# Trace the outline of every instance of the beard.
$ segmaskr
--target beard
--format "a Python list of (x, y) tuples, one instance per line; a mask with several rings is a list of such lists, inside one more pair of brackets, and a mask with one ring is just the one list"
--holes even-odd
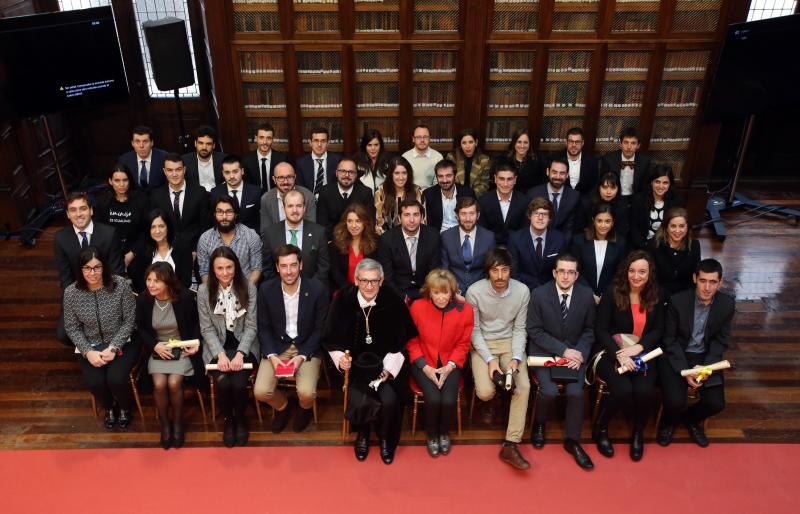
[(222, 233), (227, 234), (235, 230), (236, 225), (236, 221), (232, 221), (227, 225), (223, 225), (217, 221), (216, 226), (218, 232)]

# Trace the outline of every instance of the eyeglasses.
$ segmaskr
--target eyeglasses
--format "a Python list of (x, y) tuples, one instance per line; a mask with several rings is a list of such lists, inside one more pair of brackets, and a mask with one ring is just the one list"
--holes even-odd
[(355, 170), (339, 169), (335, 170), (339, 173), (341, 173), (347, 175), (356, 175), (357, 171)]
[(279, 182), (288, 182), (293, 180), (297, 177), (295, 175), (287, 176), (276, 176), (278, 175), (274, 176), (275, 180)]
[(569, 270), (557, 269), (555, 271), (557, 275), (561, 275), (574, 276), (577, 274), (577, 270)]
[(381, 279), (368, 280), (369, 279), (363, 279), (357, 278), (358, 282), (363, 285), (368, 286), (375, 287), (379, 285), (381, 281)]
[(567, 144), (583, 144), (583, 140), (566, 140)]
[(233, 215), (235, 214), (235, 210), (231, 209), (224, 210), (220, 209), (216, 209), (215, 212), (216, 215), (225, 216)]
[(82, 269), (83, 272), (88, 274), (101, 273), (103, 268), (103, 266), (102, 265), (98, 265), (94, 267), (87, 266), (83, 266)]
[(544, 212), (538, 211), (531, 214), (531, 217), (542, 218), (550, 217), (549, 216), (549, 212), (545, 211)]

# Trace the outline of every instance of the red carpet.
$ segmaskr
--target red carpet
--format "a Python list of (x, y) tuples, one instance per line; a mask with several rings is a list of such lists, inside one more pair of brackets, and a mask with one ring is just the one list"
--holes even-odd
[(588, 447), (597, 467), (593, 472), (582, 472), (561, 448), (553, 444), (538, 452), (526, 445), (523, 452), (533, 465), (532, 472), (518, 472), (497, 460), (498, 446), (454, 446), (452, 455), (432, 461), (422, 447), (401, 447), (393, 466), (382, 465), (375, 447), (365, 463), (356, 463), (350, 447), (185, 448), (177, 451), (154, 449), (18, 451), (0, 452), (0, 489), (3, 493), (1, 513), (132, 513), (315, 512), (428, 513), (544, 512), (619, 513), (797, 513), (800, 500), (800, 445), (715, 444), (704, 450), (693, 445), (675, 444), (666, 449), (649, 444), (642, 462), (633, 464), (627, 456), (627, 446), (619, 444), (617, 457), (607, 460)]

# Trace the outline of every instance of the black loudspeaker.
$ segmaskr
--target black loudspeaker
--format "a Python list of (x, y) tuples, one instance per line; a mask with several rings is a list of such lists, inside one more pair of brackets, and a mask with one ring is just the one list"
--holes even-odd
[(163, 91), (168, 91), (194, 85), (194, 73), (185, 24), (184, 20), (172, 17), (157, 20), (144, 22), (142, 26), (149, 52), (154, 77), (157, 87)]

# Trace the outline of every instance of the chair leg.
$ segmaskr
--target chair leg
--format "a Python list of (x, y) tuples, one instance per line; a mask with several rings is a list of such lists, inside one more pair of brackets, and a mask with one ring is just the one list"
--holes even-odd
[(602, 400), (605, 393), (605, 389), (603, 385), (599, 386), (593, 408), (592, 410), (591, 423), (590, 427), (593, 429), (599, 415), (599, 411)]
[(94, 395), (90, 393), (91, 402), (92, 406), (92, 410), (94, 414), (95, 417), (98, 417), (98, 414), (96, 400)]
[(474, 410), (475, 401), (477, 394), (475, 390), (473, 388), (473, 394), (471, 397), (469, 413), (469, 418), (470, 424), (472, 423)]
[(331, 390), (331, 383), (329, 373), (326, 365), (324, 361), (321, 367), (322, 367), (323, 374), (325, 379), (325, 381), (329, 390)]
[(416, 424), (418, 412), (419, 399), (418, 395), (414, 394), (413, 408), (412, 417), (412, 428), (411, 426), (412, 438), (415, 438)]
[(134, 397), (135, 402), (141, 419), (144, 424), (145, 418), (138, 390), (136, 386), (136, 378), (132, 373), (129, 377), (130, 383)]
[(207, 423), (207, 418), (206, 411), (204, 403), (203, 395), (200, 389), (198, 388), (197, 387), (196, 392), (203, 419), (203, 423), (205, 427)]
[(253, 395), (254, 402), (257, 415), (259, 422), (259, 424), (263, 426), (262, 412), (261, 411), (260, 403), (257, 398)]
[(317, 401), (316, 397), (315, 397), (312, 404), (313, 414), (314, 423), (318, 425), (318, 418)]
[(216, 424), (216, 401), (215, 388), (213, 376), (209, 382), (210, 389), (209, 390), (210, 404), (211, 408), (210, 415), (212, 423)]
[(461, 436), (462, 434), (462, 420), (461, 397), (461, 391), (458, 391), (457, 398), (457, 419), (458, 435)]

